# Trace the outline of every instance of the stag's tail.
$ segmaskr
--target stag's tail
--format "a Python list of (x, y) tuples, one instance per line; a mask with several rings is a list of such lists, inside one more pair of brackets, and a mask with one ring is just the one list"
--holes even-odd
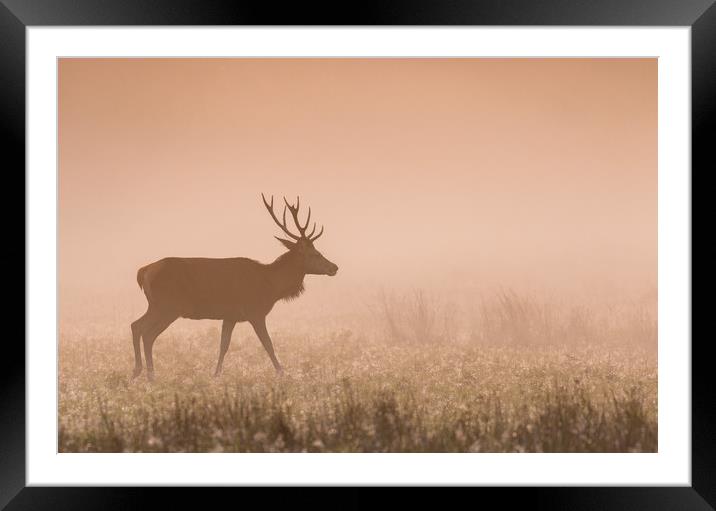
[(146, 275), (147, 271), (151, 265), (146, 266), (142, 267), (137, 271), (137, 282), (140, 288), (144, 293), (148, 301), (151, 301), (151, 295), (149, 283), (147, 281), (148, 276)]

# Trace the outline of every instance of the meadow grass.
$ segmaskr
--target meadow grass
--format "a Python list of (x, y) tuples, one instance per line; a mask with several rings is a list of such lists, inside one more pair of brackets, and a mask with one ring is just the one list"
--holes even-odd
[[(220, 378), (212, 377), (220, 338), (217, 326), (193, 332), (172, 326), (155, 344), (156, 382), (148, 383), (144, 375), (131, 380), (133, 360), (130, 335), (83, 334), (81, 328), (60, 335), (59, 452), (655, 452), (657, 448), (657, 367), (654, 346), (640, 342), (622, 343), (622, 336), (655, 335), (655, 328), (601, 323), (588, 314), (568, 312), (545, 323), (545, 310), (524, 303), (484, 306), (483, 313), (491, 317), (493, 342), (485, 342), (471, 332), (453, 337), (443, 328), (442, 313), (432, 313), (424, 296), (415, 295), (398, 315), (395, 303), (384, 302), (382, 327), (371, 334), (343, 328), (314, 335), (285, 329), (274, 332), (274, 344), (287, 372), (278, 378), (261, 346), (247, 325), (238, 326)], [(580, 334), (585, 340), (566, 345), (562, 336)], [(594, 342), (595, 335), (606, 336), (615, 342)], [(552, 331), (552, 343), (538, 337)]]

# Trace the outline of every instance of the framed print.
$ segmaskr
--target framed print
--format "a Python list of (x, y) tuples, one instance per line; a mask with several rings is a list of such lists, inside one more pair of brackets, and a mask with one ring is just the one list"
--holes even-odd
[[(25, 175), (25, 344), (3, 376), (2, 501), (10, 509), (57, 506), (134, 505), (149, 491), (136, 486), (481, 486), (529, 486), (510, 496), (542, 507), (708, 509), (715, 503), (713, 413), (703, 342), (691, 333), (691, 165), (709, 168), (713, 118), (715, 8), (705, 1), (659, 8), (555, 5), (539, 12), (520, 2), (405, 9), (380, 8), (350, 20), (330, 11), (273, 13), (227, 4), (219, 9), (176, 8), (177, 4), (108, 4), (102, 11), (78, 4), (7, 1), (2, 8), (4, 128), (14, 166)], [(351, 504), (358, 505), (366, 489), (352, 489)]]

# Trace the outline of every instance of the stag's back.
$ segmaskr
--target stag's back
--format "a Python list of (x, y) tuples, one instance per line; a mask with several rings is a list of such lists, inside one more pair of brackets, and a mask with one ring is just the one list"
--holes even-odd
[(228, 258), (224, 259), (171, 257), (162, 259), (139, 269), (137, 273), (138, 284), (143, 290), (151, 307), (169, 310), (182, 317), (194, 319), (221, 319), (232, 318), (238, 320), (243, 320), (253, 313), (260, 312), (266, 308), (268, 301), (265, 268), (261, 263), (247, 258)]

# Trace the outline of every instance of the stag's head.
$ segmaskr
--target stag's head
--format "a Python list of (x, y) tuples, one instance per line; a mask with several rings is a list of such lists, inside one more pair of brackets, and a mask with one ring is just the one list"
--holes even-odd
[[(310, 223), (311, 213), (310, 206), (304, 225), (299, 220), (300, 199), (298, 196), (295, 205), (289, 204), (285, 197), (282, 221), (278, 220), (273, 209), (273, 195), (269, 204), (262, 193), (262, 199), (266, 208), (274, 221), (290, 239), (276, 237), (290, 252), (296, 256), (301, 263), (306, 274), (324, 275), (335, 276), (338, 270), (338, 266), (326, 258), (315, 248), (314, 243), (324, 232), (323, 225), (316, 235), (316, 223), (314, 222), (313, 227), (310, 233), (305, 233)], [(286, 223), (286, 210), (290, 212), (299, 235), (293, 234), (289, 229)]]

